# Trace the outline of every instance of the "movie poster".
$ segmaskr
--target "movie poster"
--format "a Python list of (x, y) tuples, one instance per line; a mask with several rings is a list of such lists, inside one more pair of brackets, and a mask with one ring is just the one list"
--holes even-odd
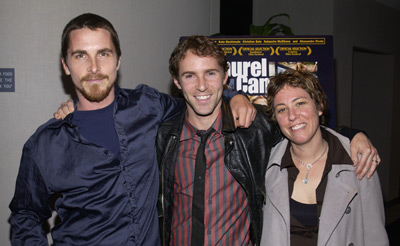
[(313, 73), (319, 80), (329, 99), (329, 117), (328, 127), (336, 127), (335, 89), (334, 80), (333, 47), (332, 36), (265, 36), (261, 37), (253, 36), (243, 36), (215, 37), (211, 37), (211, 39), (221, 46), (225, 53), (230, 64), (228, 86), (237, 90), (241, 90), (247, 94), (253, 103), (263, 103), (263, 97), (260, 96), (265, 94), (269, 78), (287, 69), (307, 70)]

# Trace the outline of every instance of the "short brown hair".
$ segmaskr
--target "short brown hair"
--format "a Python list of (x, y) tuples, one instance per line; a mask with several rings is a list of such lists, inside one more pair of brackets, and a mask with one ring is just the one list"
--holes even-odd
[(320, 124), (325, 126), (326, 122), (326, 116), (328, 108), (328, 99), (318, 80), (312, 73), (304, 71), (298, 71), (289, 69), (271, 78), (269, 83), (267, 87), (267, 114), (271, 122), (276, 123), (276, 119), (274, 113), (274, 99), (278, 92), (286, 86), (304, 89), (310, 96), (316, 105), (317, 109), (323, 113), (320, 117)]
[(74, 30), (85, 28), (90, 28), (88, 29), (95, 30), (101, 28), (106, 30), (110, 33), (112, 41), (116, 50), (118, 58), (121, 56), (120, 42), (119, 41), (118, 35), (112, 24), (106, 19), (98, 15), (90, 13), (86, 13), (76, 17), (69, 22), (65, 27), (62, 34), (62, 41), (61, 48), (62, 56), (66, 61), (67, 55), (67, 51), (69, 47), (70, 43), (70, 33)]
[(176, 46), (171, 55), (169, 61), (169, 71), (172, 76), (176, 78), (179, 76), (179, 62), (184, 59), (186, 54), (189, 50), (198, 56), (203, 57), (213, 57), (217, 59), (218, 63), (223, 69), (225, 73), (228, 71), (229, 67), (227, 60), (223, 51), (214, 41), (205, 36), (198, 35), (194, 35), (188, 37), (183, 40)]

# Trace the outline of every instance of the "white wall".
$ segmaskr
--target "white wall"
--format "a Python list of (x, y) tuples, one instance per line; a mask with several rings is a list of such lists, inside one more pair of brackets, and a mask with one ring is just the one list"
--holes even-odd
[(148, 0), (144, 1), (126, 0), (115, 1), (111, 0), (87, 0), (83, 1), (73, 0), (68, 1), (64, 0), (3, 0), (0, 9), (0, 68), (15, 68), (15, 93), (0, 92), (0, 237), (0, 245), (8, 245), (10, 228), (8, 221), (10, 214), (8, 207), (9, 203), (12, 198), (23, 144), (39, 125), (48, 120), (61, 102), (70, 99), (61, 81), (62, 71), (60, 65), (60, 43), (62, 30), (69, 20), (82, 13), (90, 12), (102, 15), (112, 22), (119, 34), (122, 48), (122, 63), (120, 71), (120, 83), (122, 87), (133, 88), (140, 83), (146, 83), (164, 92), (169, 92), (170, 84), (170, 77), (168, 71), (168, 61), (170, 53), (177, 43), (179, 37), (184, 35), (199, 34), (208, 35), (219, 31), (219, 1), (213, 0)]

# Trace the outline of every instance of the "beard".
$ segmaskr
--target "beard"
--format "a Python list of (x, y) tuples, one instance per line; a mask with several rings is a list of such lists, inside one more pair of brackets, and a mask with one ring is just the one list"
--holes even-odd
[[(82, 78), (80, 82), (81, 83), (81, 87), (76, 89), (89, 101), (92, 102), (100, 102), (106, 98), (109, 94), (113, 87), (113, 83), (109, 83), (108, 79), (110, 78), (106, 75), (99, 74), (93, 75), (88, 75)], [(107, 81), (103, 83), (105, 84), (99, 84), (97, 83), (93, 84), (87, 83), (85, 82), (89, 80), (102, 80)]]

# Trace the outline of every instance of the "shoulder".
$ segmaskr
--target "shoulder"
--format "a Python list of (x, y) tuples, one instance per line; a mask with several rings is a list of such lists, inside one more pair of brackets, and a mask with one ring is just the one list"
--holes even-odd
[(38, 127), (36, 130), (30, 137), (25, 144), (25, 147), (32, 147), (36, 148), (43, 145), (43, 143), (47, 143), (50, 145), (56, 135), (57, 137), (59, 132), (60, 132), (64, 125), (70, 125), (72, 124), (64, 120), (57, 120), (53, 118), (52, 118), (45, 123)]
[(180, 132), (181, 127), (183, 124), (184, 117), (185, 113), (183, 112), (168, 120), (164, 121), (160, 124), (159, 130), (159, 134), (166, 135), (171, 132), (175, 132), (176, 133)]
[(254, 104), (253, 105), (257, 112), (256, 116), (253, 123), (250, 127), (256, 128), (263, 127), (267, 127), (267, 129), (273, 128), (274, 127), (269, 121), (268, 123), (268, 119), (266, 116), (265, 112), (266, 109), (264, 105)]
[(135, 99), (137, 100), (143, 98), (156, 99), (166, 95), (167, 94), (162, 93), (156, 89), (147, 85), (143, 84), (139, 84), (135, 89), (130, 89), (122, 88), (120, 89), (122, 94), (125, 95), (126, 95), (131, 99)]
[(332, 129), (327, 127), (321, 126), (323, 130), (325, 130), (330, 136), (335, 137), (336, 137), (347, 151), (351, 150), (350, 149), (350, 140), (346, 137), (340, 134)]
[(287, 146), (289, 143), (289, 142), (285, 137), (285, 139), (274, 146), (271, 151), (271, 155), (268, 161), (268, 166), (270, 166), (273, 164), (279, 164), (280, 166), (282, 159), (283, 155), (284, 155), (287, 148)]
[(121, 89), (117, 100), (119, 108), (129, 108), (129, 110), (137, 110), (147, 115), (157, 115), (161, 112), (166, 100), (168, 100), (170, 96), (164, 93), (160, 92), (156, 89), (144, 84), (140, 84), (134, 89)]
[(277, 124), (272, 124), (274, 123), (269, 122), (269, 119), (266, 113), (266, 107), (263, 105), (253, 104), (257, 111), (257, 114), (255, 119), (251, 126), (248, 128), (253, 130), (254, 131), (258, 132), (264, 137), (272, 144), (275, 145), (282, 140), (282, 135), (279, 128)]

